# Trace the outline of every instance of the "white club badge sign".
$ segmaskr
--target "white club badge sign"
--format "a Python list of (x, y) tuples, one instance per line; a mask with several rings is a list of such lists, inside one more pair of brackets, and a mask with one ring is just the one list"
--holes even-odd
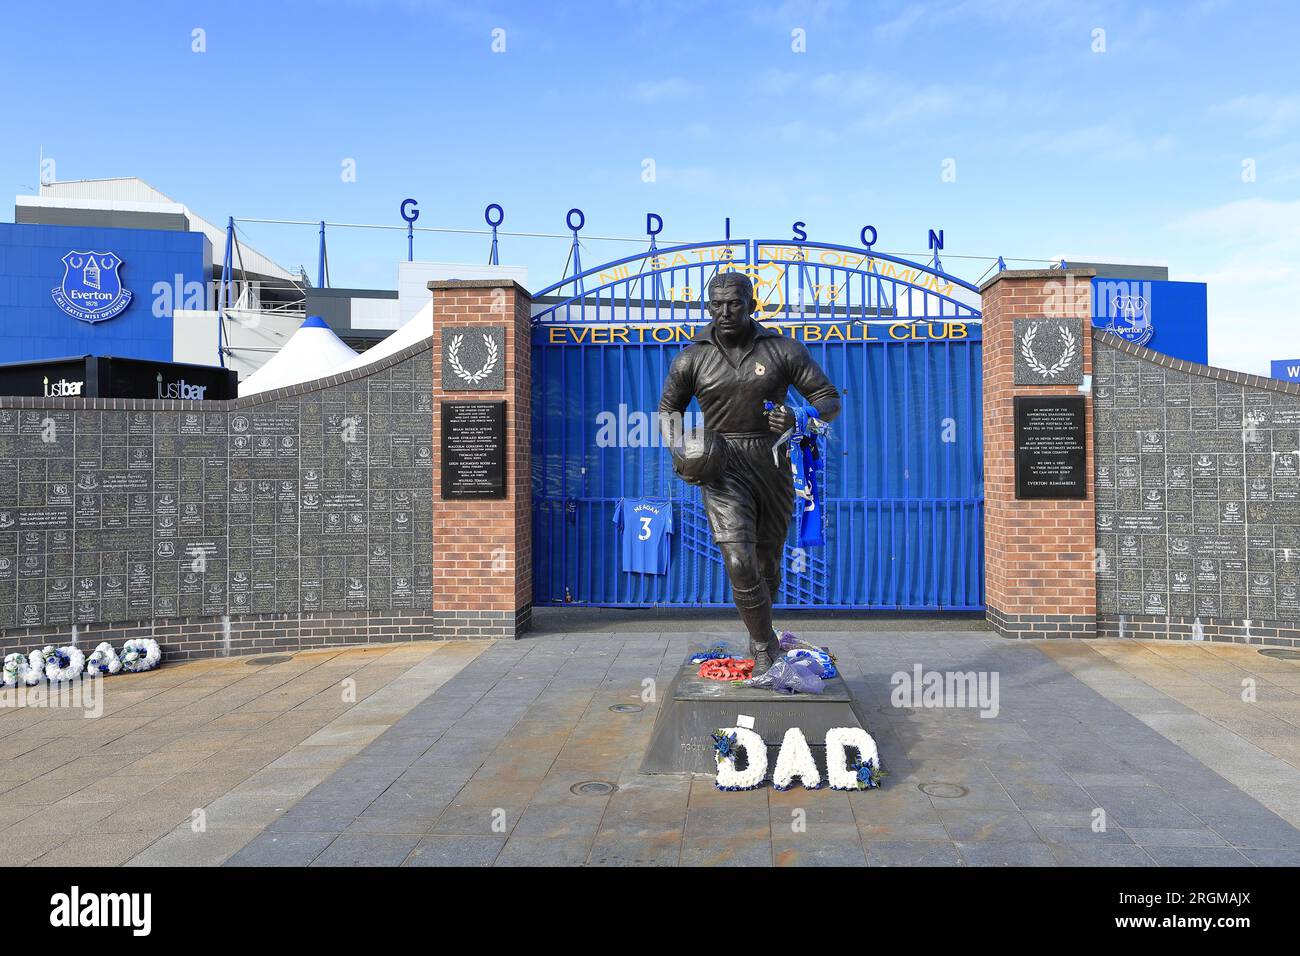
[(442, 388), (448, 391), (485, 391), (502, 390), (505, 386), (502, 357), (505, 345), (505, 326), (476, 326), (478, 327), (445, 328), (442, 333), (443, 360)]
[(1015, 321), (1015, 384), (1076, 384), (1082, 381), (1082, 356), (1080, 323), (1058, 319), (1021, 319)]

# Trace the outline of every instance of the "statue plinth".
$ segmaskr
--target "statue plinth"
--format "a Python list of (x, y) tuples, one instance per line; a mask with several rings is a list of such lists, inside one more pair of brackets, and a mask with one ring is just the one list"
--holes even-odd
[(826, 769), (824, 737), (828, 729), (840, 727), (868, 727), (853, 691), (840, 675), (823, 681), (822, 694), (784, 694), (774, 691), (698, 677), (699, 664), (686, 661), (675, 676), (658, 711), (652, 735), (640, 768), (640, 773), (717, 773), (712, 733), (720, 728), (736, 726), (739, 715), (753, 718), (753, 728), (762, 738), (769, 751), (769, 765), (773, 767), (786, 731), (793, 726), (801, 729), (823, 774)]

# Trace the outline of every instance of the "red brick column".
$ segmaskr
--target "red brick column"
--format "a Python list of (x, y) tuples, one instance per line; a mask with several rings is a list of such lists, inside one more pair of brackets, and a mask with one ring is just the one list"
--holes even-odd
[(1091, 299), (1091, 270), (1026, 270), (1000, 272), (981, 287), (983, 322), (983, 418), (985, 499), (985, 570), (987, 619), (1003, 636), (1032, 638), (1096, 636), (1095, 520), (1093, 410), (1090, 392), (1086, 397), (1087, 499), (1078, 500), (1018, 500), (1016, 496), (1013, 398), (1018, 395), (1079, 395), (1080, 385), (1014, 385), (1015, 319), (1042, 317), (1079, 319), (1085, 377), (1092, 374)]
[[(531, 295), (519, 285), (506, 279), (434, 280), (428, 283), (433, 296), (433, 604), (438, 638), (513, 638), (529, 628), (532, 600), (531, 485)], [(506, 401), (506, 495), (505, 499), (451, 500), (442, 498), (442, 406), (445, 401), (501, 401)], [(475, 391), (445, 390), (443, 380), (443, 329), (468, 326), (505, 327), (504, 389)]]

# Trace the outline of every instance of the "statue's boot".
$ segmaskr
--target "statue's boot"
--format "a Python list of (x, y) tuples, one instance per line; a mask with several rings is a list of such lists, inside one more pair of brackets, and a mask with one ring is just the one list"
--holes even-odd
[(761, 580), (757, 585), (748, 589), (733, 589), (733, 597), (739, 613), (749, 635), (749, 652), (754, 661), (753, 677), (761, 676), (770, 669), (779, 650), (779, 645), (772, 627), (772, 617), (771, 602), (766, 582)]
[(775, 638), (769, 630), (769, 639), (764, 642), (758, 642), (751, 638), (750, 643), (750, 652), (755, 662), (752, 676), (760, 676), (768, 671), (772, 666), (778, 654), (779, 649)]

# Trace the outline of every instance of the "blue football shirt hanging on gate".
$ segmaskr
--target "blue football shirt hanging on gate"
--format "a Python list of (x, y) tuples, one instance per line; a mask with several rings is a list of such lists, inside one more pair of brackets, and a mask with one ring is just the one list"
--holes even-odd
[[(796, 508), (799, 518), (799, 545), (803, 547), (824, 546), (825, 540), (824, 482), (825, 474), (825, 442), (830, 432), (830, 425), (817, 417), (817, 410), (810, 405), (792, 406), (795, 424), (779, 437), (773, 447), (773, 460), (779, 465), (779, 449), (782, 444), (789, 442), (789, 453), (794, 485)], [(769, 401), (764, 403), (765, 410), (772, 410), (776, 404)]]
[(638, 499), (620, 499), (615, 506), (614, 523), (621, 528), (621, 547), (622, 569), (627, 572), (654, 574), (668, 574), (670, 559), (670, 538), (673, 533), (672, 506), (670, 500), (642, 498)]

